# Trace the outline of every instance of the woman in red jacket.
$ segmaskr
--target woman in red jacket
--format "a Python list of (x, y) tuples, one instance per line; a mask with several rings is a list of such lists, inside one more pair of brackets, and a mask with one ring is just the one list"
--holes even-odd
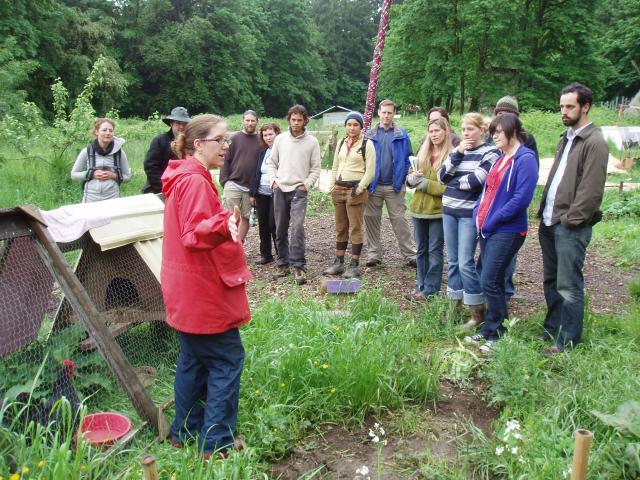
[(176, 417), (171, 428), (169, 442), (178, 448), (194, 437), (207, 459), (214, 451), (226, 449), (234, 445), (234, 435), (237, 419), (240, 379), (244, 357), (244, 352), (238, 327), (251, 320), (245, 284), (251, 277), (242, 247), (237, 241), (239, 212), (224, 211), (209, 170), (222, 166), (228, 148), (227, 129), (223, 118), (213, 115), (201, 115), (194, 118), (176, 139), (175, 150), (180, 160), (171, 160), (162, 177), (165, 198), (163, 252), (161, 283), (168, 324), (179, 332), (180, 351), (176, 369), (175, 386)]

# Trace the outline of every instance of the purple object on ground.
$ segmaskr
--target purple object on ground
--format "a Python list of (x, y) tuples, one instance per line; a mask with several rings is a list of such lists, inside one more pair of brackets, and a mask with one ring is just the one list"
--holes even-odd
[(360, 280), (356, 278), (352, 279), (327, 279), (323, 280), (322, 285), (324, 291), (331, 294), (356, 293), (360, 286)]

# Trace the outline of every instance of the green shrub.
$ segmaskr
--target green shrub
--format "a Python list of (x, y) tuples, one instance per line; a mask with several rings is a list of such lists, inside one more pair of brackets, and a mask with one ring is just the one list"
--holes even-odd
[(629, 294), (634, 301), (636, 302), (640, 302), (640, 278), (635, 278), (629, 282), (628, 288)]

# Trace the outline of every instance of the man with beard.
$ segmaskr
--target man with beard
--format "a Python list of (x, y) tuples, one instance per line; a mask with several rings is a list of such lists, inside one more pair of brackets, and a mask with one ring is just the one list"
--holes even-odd
[(547, 356), (559, 354), (566, 348), (571, 348), (580, 342), (583, 327), (584, 307), (584, 287), (583, 268), (587, 246), (591, 239), (592, 227), (603, 217), (599, 209), (603, 195), (609, 151), (609, 147), (602, 134), (588, 118), (593, 99), (592, 90), (578, 83), (572, 83), (561, 91), (560, 108), (563, 124), (570, 128), (562, 135), (556, 151), (555, 159), (544, 190), (538, 214), (541, 219), (539, 238), (543, 256), (544, 278), (544, 291), (547, 307), (543, 333), (538, 337), (544, 341), (554, 341), (555, 345), (542, 352)]
[(256, 171), (259, 154), (262, 148), (259, 137), (256, 131), (258, 120), (257, 112), (248, 109), (242, 116), (242, 130), (233, 136), (223, 166), (221, 167), (219, 180), (224, 189), (222, 198), (222, 202), (225, 209), (233, 211), (235, 206), (239, 207), (241, 218), (238, 236), (240, 242), (244, 242), (250, 224), (249, 220), (251, 211), (250, 196), (250, 186)]

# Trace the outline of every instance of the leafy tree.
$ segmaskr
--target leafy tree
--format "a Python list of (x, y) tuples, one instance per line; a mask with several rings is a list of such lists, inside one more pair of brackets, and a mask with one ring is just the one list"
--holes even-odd
[(26, 98), (26, 91), (21, 89), (37, 65), (36, 61), (30, 60), (20, 60), (16, 59), (16, 54), (19, 54), (15, 38), (11, 37), (6, 37), (0, 45), (0, 118), (15, 111), (18, 107)]
[(320, 41), (318, 47), (326, 65), (326, 73), (327, 83), (331, 85), (329, 92), (333, 93), (333, 97), (328, 99), (332, 103), (363, 110), (368, 86), (370, 65), (378, 23), (379, 0), (363, 0), (356, 2), (349, 0), (311, 0), (311, 15), (320, 35)]
[(640, 0), (612, 0), (601, 4), (598, 13), (598, 21), (604, 27), (599, 30), (598, 39), (602, 56), (610, 60), (612, 65), (608, 73), (606, 90), (610, 98), (619, 95), (632, 96), (640, 90), (640, 72), (636, 71), (631, 62), (635, 61), (640, 66)]
[(478, 110), (482, 105), (491, 106), (501, 95), (510, 94), (518, 96), (522, 107), (555, 108), (558, 91), (567, 83), (577, 80), (584, 82), (598, 92), (603, 90), (608, 62), (598, 51), (594, 34), (595, 24), (592, 12), (600, 0), (520, 0), (513, 2), (506, 0), (444, 0), (437, 2), (422, 0), (409, 0), (394, 8), (387, 46), (382, 64), (381, 93), (396, 98), (401, 102), (418, 103), (427, 106), (443, 104), (451, 109), (455, 101), (461, 110)]
[(269, 115), (283, 116), (291, 105), (298, 103), (305, 105), (310, 111), (316, 110), (334, 95), (335, 89), (327, 80), (324, 61), (320, 52), (320, 35), (311, 22), (310, 11), (308, 3), (292, 0), (257, 0), (263, 13), (260, 28), (263, 36), (261, 69), (265, 76), (263, 86), (260, 93), (265, 110)]

